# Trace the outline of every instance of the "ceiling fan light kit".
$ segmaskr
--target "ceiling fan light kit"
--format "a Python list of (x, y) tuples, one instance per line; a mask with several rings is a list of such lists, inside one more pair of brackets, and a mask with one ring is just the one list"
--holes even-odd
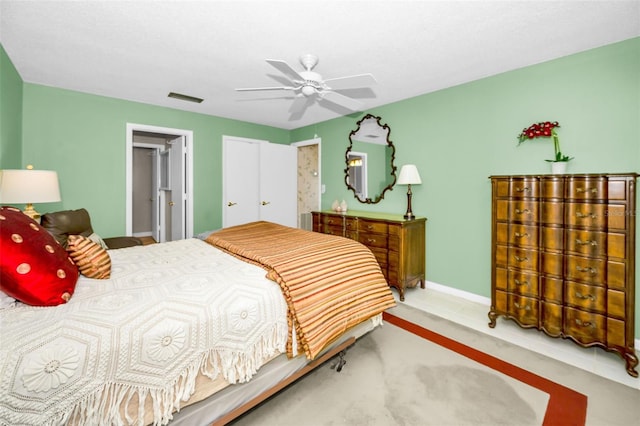
[(244, 88), (239, 88), (235, 91), (253, 91), (286, 90), (292, 91), (297, 95), (289, 111), (294, 115), (300, 115), (310, 105), (312, 100), (325, 100), (351, 111), (357, 111), (363, 106), (362, 102), (335, 91), (357, 88), (364, 88), (376, 84), (375, 78), (370, 74), (363, 74), (323, 80), (319, 73), (312, 71), (319, 61), (317, 56), (310, 54), (306, 54), (298, 58), (305, 70), (298, 72), (287, 63), (281, 60), (268, 59), (265, 61), (284, 74), (291, 82), (291, 86)]

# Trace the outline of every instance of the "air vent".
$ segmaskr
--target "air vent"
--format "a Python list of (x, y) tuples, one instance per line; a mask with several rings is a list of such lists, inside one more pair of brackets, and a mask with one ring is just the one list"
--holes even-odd
[(177, 99), (190, 102), (199, 103), (203, 102), (203, 99), (186, 95), (172, 92), (168, 93), (168, 97)]

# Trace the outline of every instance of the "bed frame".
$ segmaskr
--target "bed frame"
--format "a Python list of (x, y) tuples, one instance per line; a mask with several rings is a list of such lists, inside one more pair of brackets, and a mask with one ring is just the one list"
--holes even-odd
[(321, 354), (312, 361), (308, 361), (304, 356), (299, 356), (293, 359), (289, 359), (283, 354), (264, 365), (250, 381), (242, 384), (230, 385), (210, 397), (186, 407), (174, 414), (174, 418), (169, 424), (173, 426), (183, 426), (200, 425), (221, 426), (226, 425), (311, 372), (336, 357), (336, 361), (330, 366), (339, 373), (346, 362), (344, 356), (347, 349), (359, 339), (379, 326), (374, 320), (370, 319), (354, 327), (343, 335)]

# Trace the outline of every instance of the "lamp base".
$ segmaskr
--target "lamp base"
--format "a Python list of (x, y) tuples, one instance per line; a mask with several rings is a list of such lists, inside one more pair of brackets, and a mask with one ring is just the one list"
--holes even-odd
[(415, 219), (415, 215), (412, 212), (412, 205), (411, 207), (412, 197), (411, 184), (408, 184), (407, 199), (407, 210), (404, 216), (405, 220), (411, 220)]
[(25, 209), (23, 213), (32, 219), (39, 223), (41, 216), (41, 214), (36, 211), (33, 207), (32, 203), (27, 203)]

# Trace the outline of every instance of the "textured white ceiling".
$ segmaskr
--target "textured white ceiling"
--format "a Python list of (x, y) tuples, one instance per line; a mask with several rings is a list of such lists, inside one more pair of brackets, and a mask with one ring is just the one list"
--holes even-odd
[[(294, 1), (24, 1), (0, 0), (0, 40), (24, 81), (28, 82), (291, 129), (334, 118), (349, 112), (312, 105), (299, 120), (291, 120), (288, 109), (293, 99), (280, 92), (235, 92), (235, 88), (281, 85), (283, 76), (264, 59), (279, 59), (302, 71), (297, 57), (310, 52), (321, 58), (315, 70), (326, 79), (371, 72), (379, 83), (370, 90), (349, 92), (365, 103), (363, 110), (634, 37), (640, 36), (640, 1)], [(171, 91), (206, 99), (199, 105), (166, 97)]]

